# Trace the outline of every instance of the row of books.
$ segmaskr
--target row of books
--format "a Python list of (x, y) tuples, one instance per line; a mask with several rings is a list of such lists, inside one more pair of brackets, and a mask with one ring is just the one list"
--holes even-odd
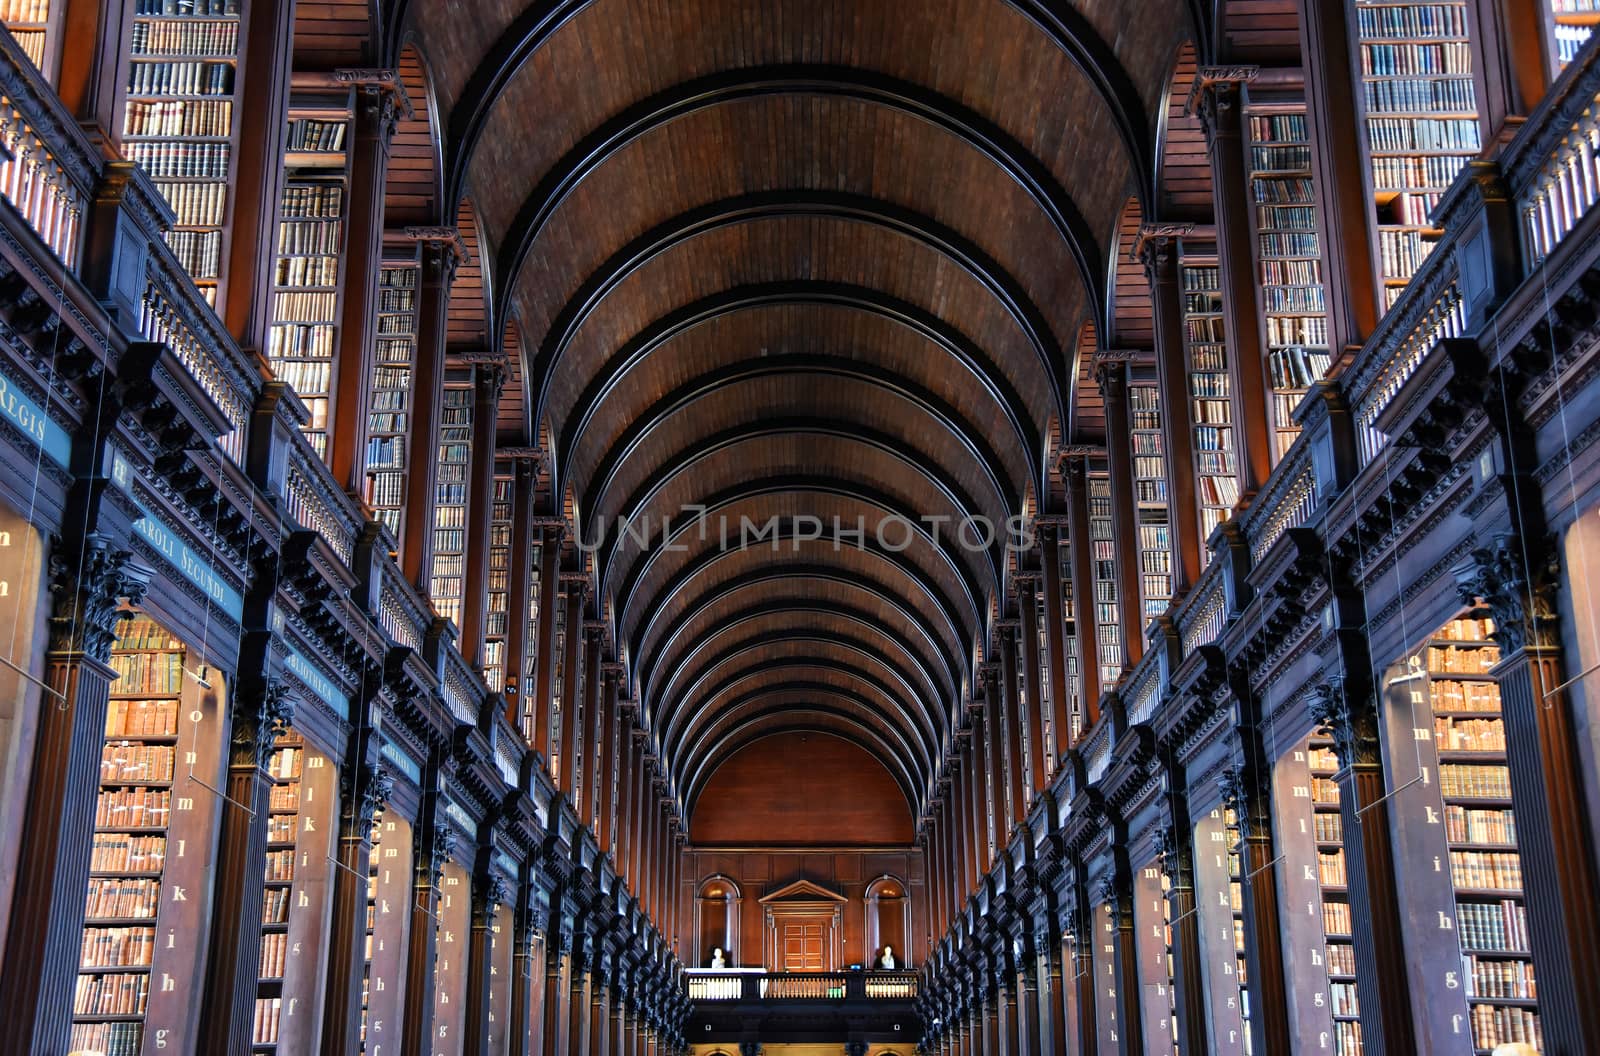
[(1314, 804), (1323, 805), (1337, 805), (1339, 801), (1339, 787), (1336, 781), (1330, 777), (1324, 776), (1312, 776), (1311, 781), (1311, 797)]
[(1478, 809), (1450, 803), (1445, 808), (1446, 839), (1452, 843), (1502, 844), (1515, 847), (1516, 841), (1515, 815), (1510, 809)]
[(281, 290), (273, 295), (274, 319), (280, 322), (291, 320), (307, 322), (318, 322), (332, 319), (336, 311), (337, 294), (330, 292), (310, 292), (298, 290)]
[(301, 256), (297, 257), (279, 257), (275, 265), (274, 283), (280, 287), (329, 287), (339, 285), (338, 257), (329, 256)]
[(1275, 389), (1305, 389), (1325, 376), (1331, 364), (1331, 357), (1327, 352), (1294, 346), (1274, 350), (1269, 354), (1268, 362), (1272, 383)]
[(1432, 213), (1442, 196), (1438, 193), (1424, 192), (1402, 192), (1394, 196), (1389, 205), (1389, 211), (1395, 223), (1420, 227), (1430, 226)]
[(51, 0), (0, 0), (0, 21), (9, 25), (14, 23), (27, 24), (39, 24), (45, 22), (50, 12)]
[[(1265, 285), (1310, 287), (1303, 292), (1316, 294), (1315, 304), (1322, 304), (1321, 289), (1321, 271), (1320, 262), (1314, 259), (1270, 259), (1259, 262), (1261, 280)], [(1311, 311), (1325, 310), (1320, 307)]]
[(1361, 1026), (1358, 1020), (1338, 1020), (1333, 1023), (1333, 1056), (1363, 1056), (1364, 1050), (1361, 1039)]
[(1347, 878), (1344, 855), (1342, 849), (1331, 852), (1318, 852), (1318, 866), (1319, 882), (1325, 886), (1334, 886), (1341, 887), (1347, 885)]
[[(1231, 405), (1228, 400), (1226, 391), (1213, 391), (1193, 400), (1193, 417), (1195, 422), (1216, 426), (1225, 426), (1231, 421)], [(1191, 384), (1214, 389), (1216, 380), (1220, 377), (1226, 381), (1226, 375), (1191, 374)], [(1203, 445), (1209, 447), (1214, 445)]]
[[(414, 322), (409, 312), (402, 314), (380, 314), (377, 319), (377, 334), (391, 336), (411, 336), (414, 332)], [(398, 291), (409, 297), (413, 295), (408, 291)]]
[[(388, 336), (378, 338), (375, 345), (376, 351), (376, 362), (382, 364), (411, 365), (415, 346), (413, 337), (403, 337)], [(402, 372), (396, 378), (403, 377), (401, 384), (387, 386), (396, 388), (409, 387), (409, 372)], [(394, 317), (380, 317), (386, 320)]]
[(1252, 181), (1252, 196), (1254, 201), (1261, 204), (1300, 204), (1314, 201), (1314, 184), (1309, 176), (1284, 177), (1280, 176), (1263, 177), (1257, 174)]
[(75, 1015), (87, 1016), (143, 1015), (147, 1008), (149, 979), (148, 973), (97, 973), (80, 975), (77, 980), (73, 1010)]
[[(143, 1024), (138, 1022), (77, 1023), (73, 1026), (70, 1045), (73, 1050), (100, 1053), (104, 1056), (139, 1056), (143, 1038)], [(141, 3), (154, 3), (160, 0), (140, 0)]]
[(1453, 711), (1499, 713), (1501, 705), (1498, 685), (1493, 682), (1468, 682), (1441, 679), (1432, 681), (1430, 689), (1433, 709), (1443, 711)]
[(1437, 748), (1444, 751), (1505, 752), (1506, 746), (1503, 721), (1497, 719), (1452, 720), (1446, 717), (1436, 717), (1434, 727), (1435, 743)]
[(175, 17), (199, 17), (238, 16), (240, 12), (240, 0), (136, 0), (135, 11), (140, 15)]
[(1195, 292), (1220, 291), (1220, 268), (1212, 265), (1186, 265), (1182, 270), (1182, 287), (1184, 291)]
[(154, 917), (159, 906), (162, 885), (158, 879), (119, 878), (115, 879), (93, 878), (88, 881), (85, 914), (87, 919)]
[(1361, 47), (1362, 74), (1375, 77), (1390, 76), (1414, 77), (1418, 75), (1471, 75), (1470, 47), (1464, 43), (1394, 44), (1363, 43)]
[(331, 374), (331, 363), (324, 358), (321, 362), (289, 361), (274, 362), (272, 366), (275, 377), (289, 385), (297, 393), (322, 393), (328, 390)]
[(284, 217), (295, 217), (319, 219), (336, 218), (340, 216), (344, 193), (340, 185), (326, 182), (316, 183), (288, 183), (281, 192), (281, 212)]
[[(1257, 227), (1263, 231), (1302, 232), (1315, 232), (1317, 228), (1317, 217), (1314, 207), (1308, 204), (1300, 204), (1304, 199), (1285, 199), (1256, 207)], [(1268, 180), (1257, 180), (1257, 186), (1277, 184), (1284, 181)], [(1264, 192), (1269, 195), (1275, 192)]]
[(1286, 141), (1305, 142), (1308, 137), (1306, 118), (1303, 113), (1284, 113), (1286, 114), (1254, 115), (1249, 118), (1249, 132), (1252, 141), (1258, 143), (1281, 142)]
[(453, 504), (435, 510), (434, 525), (439, 528), (463, 528), (465, 523), (465, 509), (460, 503), (464, 501), (464, 492), (459, 500), (452, 495)]
[(160, 828), (166, 826), (170, 818), (171, 794), (169, 790), (139, 789), (102, 790), (97, 797), (95, 823), (97, 827), (116, 828)]
[(265, 865), (265, 878), (267, 882), (288, 882), (293, 880), (294, 874), (294, 851), (290, 849), (281, 849), (268, 852)]
[(268, 767), (269, 776), (278, 781), (295, 779), (300, 777), (304, 754), (304, 748), (296, 746), (278, 747), (269, 758)]
[(1326, 962), (1329, 975), (1353, 976), (1355, 972), (1355, 959), (1352, 945), (1344, 943), (1330, 943), (1326, 948)]
[(1457, 902), (1457, 918), (1461, 944), (1464, 948), (1483, 951), (1527, 952), (1529, 948), (1525, 906), (1516, 899), (1504, 899), (1495, 904)]
[(1397, 6), (1357, 7), (1359, 33), (1365, 37), (1433, 37), (1438, 38), (1463, 37), (1468, 33), (1464, 8), (1458, 3), (1416, 3)]
[(1380, 191), (1386, 189), (1407, 191), (1446, 190), (1471, 157), (1463, 155), (1419, 157), (1371, 157), (1374, 187)]
[(1542, 1030), (1537, 1013), (1529, 1009), (1502, 1005), (1474, 1004), (1471, 1008), (1473, 1043), (1476, 1048), (1488, 1050), (1507, 1043), (1520, 1042), (1532, 1044), (1536, 1049), (1543, 1051)]
[[(108, 705), (105, 733), (106, 738), (131, 737), (175, 737), (177, 730), (178, 700), (112, 699)], [(113, 664), (123, 658), (113, 655)], [(114, 686), (114, 691), (121, 692), (120, 687)]]
[(1325, 933), (1333, 935), (1348, 935), (1352, 933), (1352, 921), (1350, 907), (1348, 903), (1340, 901), (1325, 901), (1322, 908), (1323, 924)]
[(267, 823), (267, 843), (272, 844), (293, 844), (297, 819), (294, 814), (286, 813), (269, 813)]
[(276, 1045), (280, 1032), (282, 999), (278, 997), (258, 997), (256, 1002), (252, 1035), (252, 1044), (256, 1046)]
[(1442, 764), (1439, 768), (1440, 792), (1444, 797), (1510, 799), (1509, 772), (1505, 766), (1496, 765)]
[(160, 694), (176, 694), (181, 687), (183, 654), (179, 652), (114, 653), (110, 660), (110, 665), (116, 673), (116, 678), (111, 692), (121, 694), (141, 693)]
[(1594, 27), (1587, 25), (1574, 25), (1558, 24), (1553, 27), (1553, 34), (1556, 45), (1558, 62), (1563, 66), (1573, 61), (1592, 35)]
[[(1499, 654), (1496, 648), (1469, 646), (1465, 647), (1433, 646), (1428, 649), (1427, 664), (1429, 673), (1460, 674), (1487, 674), (1499, 661)], [(1483, 683), (1493, 688), (1493, 684)]]
[(264, 979), (274, 979), (283, 977), (286, 960), (288, 934), (281, 932), (263, 934), (261, 944), (259, 976)]
[(1493, 889), (1511, 891), (1522, 890), (1522, 868), (1519, 854), (1510, 852), (1450, 851), (1451, 880), (1459, 888)]
[(1233, 448), (1231, 428), (1211, 426), (1197, 426), (1194, 430), (1196, 445), (1203, 452), (1221, 456), (1203, 461), (1197, 461), (1197, 465), (1202, 472), (1234, 472), (1234, 465), (1231, 454)]
[(1419, 231), (1386, 229), (1379, 232), (1379, 244), (1381, 272), (1384, 278), (1406, 280), (1419, 269), (1431, 251), (1433, 243), (1424, 241)]
[(1289, 146), (1253, 146), (1251, 150), (1251, 166), (1253, 170), (1284, 171), (1303, 171), (1309, 167), (1311, 159), (1309, 146), (1291, 145)]
[(159, 62), (135, 62), (130, 64), (128, 92), (132, 96), (162, 96), (171, 95), (224, 96), (232, 94), (234, 83), (234, 65), (225, 62), (185, 61), (163, 61)]
[(289, 122), (286, 150), (295, 152), (334, 153), (343, 150), (348, 123), (342, 120), (298, 119)]
[(1537, 990), (1533, 964), (1527, 960), (1487, 959), (1471, 954), (1463, 957), (1464, 975), (1470, 982), (1469, 996), (1485, 998), (1537, 999)]
[(169, 99), (150, 101), (131, 101), (127, 104), (124, 120), (125, 134), (130, 137), (196, 137), (227, 138), (232, 132), (232, 100), (187, 100)]
[(290, 894), (289, 887), (270, 887), (265, 889), (263, 899), (263, 925), (281, 925), (287, 922)]
[[(405, 468), (407, 447), (405, 437), (397, 435), (376, 436), (369, 439), (367, 449), (367, 465), (370, 470), (400, 470)], [(382, 505), (391, 505), (385, 501)]]
[(1225, 330), (1223, 321), (1220, 317), (1196, 316), (1192, 314), (1185, 320), (1186, 336), (1189, 343), (1200, 344), (1222, 343), (1225, 339)]
[(1368, 118), (1367, 125), (1371, 150), (1384, 152), (1427, 151), (1470, 151), (1479, 149), (1479, 128), (1476, 119), (1460, 118)]
[(162, 626), (146, 618), (133, 618), (120, 623), (114, 649), (119, 651), (160, 649), (169, 650), (182, 650), (183, 643)]
[(1201, 504), (1212, 507), (1230, 509), (1237, 504), (1239, 492), (1237, 480), (1232, 474), (1223, 476), (1215, 475), (1201, 475), (1197, 480)]
[(1316, 233), (1309, 232), (1269, 232), (1258, 235), (1258, 253), (1263, 258), (1281, 258), (1314, 257), (1320, 252)]
[[(1314, 812), (1313, 819), (1314, 839), (1320, 843), (1327, 843), (1338, 844), (1343, 842), (1342, 825), (1342, 814), (1332, 811)], [(1330, 805), (1337, 805), (1337, 795)]]
[[(281, 323), (271, 326), (268, 342), (268, 356), (274, 358), (301, 358), (328, 359), (333, 356), (335, 329), (332, 323)], [(319, 389), (314, 388), (305, 390), (311, 392), (326, 392), (326, 386)]]
[(86, 929), (80, 953), (80, 965), (86, 968), (150, 966), (155, 948), (155, 929), (151, 926), (126, 926), (106, 928), (94, 927)]
[(223, 222), (227, 190), (227, 185), (219, 182), (159, 182), (155, 185), (174, 212), (177, 224), (181, 226), (218, 226)]
[(160, 873), (163, 867), (166, 850), (166, 837), (162, 835), (96, 832), (94, 836), (91, 863), (91, 872)]
[(277, 248), (277, 253), (285, 255), (325, 255), (336, 254), (340, 251), (342, 243), (342, 223), (336, 219), (320, 220), (286, 220), (280, 224)]
[(1353, 1018), (1359, 1016), (1359, 1008), (1356, 991), (1356, 983), (1347, 981), (1335, 981), (1330, 984), (1330, 1012), (1337, 1017), (1348, 1017)]
[(135, 20), (130, 33), (131, 55), (189, 55), (211, 57), (230, 57), (238, 54), (239, 24), (237, 20), (222, 19), (209, 21), (193, 20), (171, 21)]
[(102, 748), (101, 783), (138, 784), (169, 781), (173, 778), (174, 748), (167, 745), (150, 745), (134, 742), (108, 742)]
[(220, 274), (221, 250), (221, 231), (193, 231), (173, 230), (165, 233), (165, 238), (175, 257), (188, 274), (197, 280), (217, 278)]
[[(1299, 284), (1286, 281), (1296, 276), (1269, 273), (1263, 275), (1262, 304), (1264, 311), (1277, 314), (1318, 314), (1326, 311), (1326, 301), (1323, 286)], [(1292, 262), (1308, 266), (1311, 274), (1316, 275), (1320, 273), (1320, 267), (1313, 262)], [(1265, 272), (1272, 262), (1263, 262), (1262, 267)]]
[(1327, 320), (1322, 316), (1304, 316), (1295, 318), (1269, 317), (1265, 320), (1265, 335), (1267, 343), (1274, 346), (1293, 345), (1311, 346), (1326, 349), (1329, 337)]
[(1366, 113), (1458, 113), (1471, 112), (1475, 106), (1474, 92), (1471, 80), (1444, 78), (1416, 78), (1365, 81), (1363, 87)]

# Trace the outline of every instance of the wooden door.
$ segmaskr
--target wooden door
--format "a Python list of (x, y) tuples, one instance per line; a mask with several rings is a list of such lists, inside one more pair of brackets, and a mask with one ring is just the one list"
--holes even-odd
[(825, 971), (825, 930), (823, 924), (818, 922), (784, 922), (781, 927), (780, 941), (781, 947), (781, 969), (787, 971)]

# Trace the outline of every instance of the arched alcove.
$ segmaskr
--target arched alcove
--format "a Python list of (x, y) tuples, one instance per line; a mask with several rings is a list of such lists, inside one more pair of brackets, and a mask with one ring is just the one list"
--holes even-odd
[(893, 947), (896, 969), (907, 969), (911, 967), (909, 959), (910, 919), (910, 901), (908, 886), (897, 877), (885, 874), (872, 882), (865, 891), (866, 946), (869, 956), (869, 963), (874, 967), (882, 967), (881, 960), (886, 947)]
[(741, 888), (730, 878), (720, 873), (704, 879), (697, 889), (694, 906), (696, 947), (694, 964), (702, 968), (710, 968), (714, 949), (721, 947), (724, 953), (726, 967), (738, 966), (737, 956), (739, 948), (738, 924), (742, 895)]

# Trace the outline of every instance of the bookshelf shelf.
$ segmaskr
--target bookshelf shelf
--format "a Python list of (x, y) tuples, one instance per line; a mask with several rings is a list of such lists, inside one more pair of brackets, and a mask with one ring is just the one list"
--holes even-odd
[[(1225, 328), (1219, 266), (1213, 256), (1191, 256), (1186, 244), (1181, 266), (1185, 345), (1194, 436), (1193, 441), (1200, 539), (1206, 539), (1222, 521), (1230, 516), (1239, 497), (1230, 372), (1230, 356)], [(1209, 560), (1209, 550), (1202, 547), (1202, 561)]]
[(450, 384), (444, 390), (437, 453), (433, 537), (433, 562), (429, 580), (431, 601), (439, 616), (459, 623), (464, 586), (468, 479), (471, 457), (472, 436), (473, 390), (468, 384)]
[(9, 29), (24, 52), (36, 67), (48, 73), (46, 57), (52, 52), (54, 28), (60, 5), (49, 0), (0, 0), (0, 21)]
[(491, 690), (501, 692), (505, 687), (506, 657), (506, 640), (508, 629), (514, 481), (510, 464), (500, 464), (494, 481), (490, 519), (483, 656), (484, 680)]
[(1378, 267), (1385, 309), (1392, 305), (1433, 246), (1427, 218), (1461, 167), (1477, 155), (1481, 145), (1466, 4), (1461, 0), (1426, 3), (1398, 3), (1391, 0), (1354, 0), (1362, 86), (1363, 126), (1374, 206), (1373, 218)]
[(1546, 0), (1548, 45), (1552, 78), (1560, 73), (1575, 57), (1600, 23), (1600, 3), (1595, 0)]
[(282, 981), (287, 961), (288, 927), (292, 905), (291, 888), (295, 879), (296, 849), (294, 837), (301, 827), (301, 808), (306, 799), (303, 782), (307, 751), (303, 738), (291, 729), (278, 737), (268, 763), (268, 774), (272, 781), (268, 803), (268, 848), (264, 886), (260, 964), (252, 1039), (256, 1051), (273, 1052), (280, 1037)]
[(1136, 372), (1130, 379), (1128, 394), (1130, 413), (1130, 434), (1133, 451), (1135, 502), (1143, 623), (1156, 618), (1166, 610), (1172, 591), (1172, 570), (1170, 520), (1167, 487), (1167, 463), (1158, 385), (1155, 379)]
[(1251, 101), (1247, 104), (1248, 151), (1258, 283), (1271, 396), (1272, 462), (1277, 463), (1299, 433), (1291, 415), (1308, 388), (1326, 374), (1332, 361), (1328, 348), (1327, 306), (1316, 212), (1316, 193), (1305, 107), (1302, 101)]
[(1092, 578), (1100, 684), (1109, 688), (1120, 678), (1123, 657), (1116, 545), (1113, 528), (1111, 488), (1108, 476), (1092, 473), (1087, 478)]

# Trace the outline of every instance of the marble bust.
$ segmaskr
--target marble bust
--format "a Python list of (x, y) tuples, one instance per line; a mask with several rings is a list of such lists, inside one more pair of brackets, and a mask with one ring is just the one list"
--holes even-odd
[(880, 968), (884, 970), (895, 970), (897, 966), (893, 948), (894, 947), (886, 945), (883, 949), (879, 962)]
[(710, 967), (713, 969), (721, 969), (727, 967), (725, 954), (721, 947), (715, 947), (712, 952)]

